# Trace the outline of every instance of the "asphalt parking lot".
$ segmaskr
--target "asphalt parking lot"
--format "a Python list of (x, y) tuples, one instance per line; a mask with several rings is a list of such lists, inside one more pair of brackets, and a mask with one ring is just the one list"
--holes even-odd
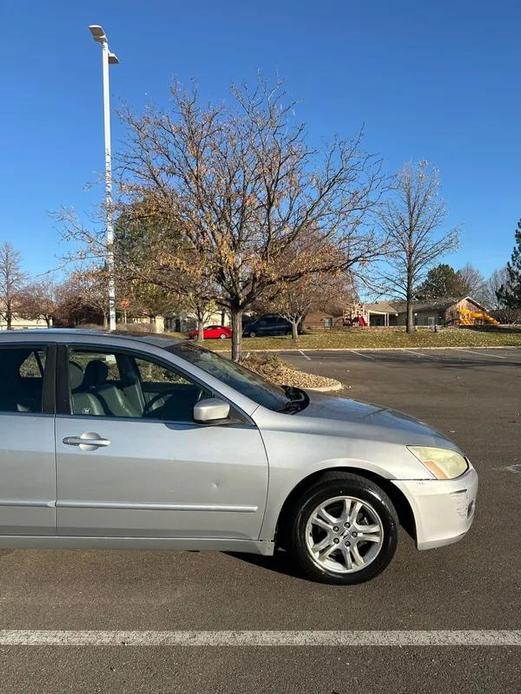
[[(214, 632), (286, 631), (309, 633), (319, 631), (400, 631), (414, 636), (413, 632), (441, 630), (450, 635), (463, 631), (509, 633), (521, 629), (521, 546), (519, 529), (521, 505), (521, 349), (350, 351), (288, 353), (285, 358), (308, 371), (337, 378), (346, 385), (346, 396), (404, 410), (450, 435), (467, 452), (481, 475), (476, 521), (468, 537), (456, 545), (420, 553), (403, 533), (395, 560), (382, 576), (367, 584), (348, 588), (314, 584), (301, 579), (283, 557), (264, 558), (215, 553), (60, 551), (0, 551), (0, 629), (100, 631), (126, 630), (141, 634), (139, 645), (102, 645), (0, 646), (1, 691), (14, 692), (294, 692), (314, 694), (352, 694), (356, 692), (520, 692), (521, 686), (520, 649), (510, 645), (281, 646), (211, 645)], [(206, 645), (190, 645), (190, 634), (176, 646), (147, 645), (153, 641), (144, 632), (210, 632)]]

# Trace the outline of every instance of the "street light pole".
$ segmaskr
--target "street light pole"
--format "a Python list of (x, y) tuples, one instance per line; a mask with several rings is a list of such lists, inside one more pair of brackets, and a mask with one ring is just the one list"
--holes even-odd
[(110, 106), (109, 71), (109, 64), (115, 64), (119, 62), (117, 56), (109, 51), (108, 40), (101, 26), (92, 24), (89, 28), (95, 41), (101, 45), (102, 53), (103, 97), (104, 132), (105, 160), (105, 198), (106, 220), (106, 258), (108, 277), (109, 330), (113, 332), (116, 328), (116, 308), (113, 246), (114, 242), (113, 215), (112, 188), (111, 147)]

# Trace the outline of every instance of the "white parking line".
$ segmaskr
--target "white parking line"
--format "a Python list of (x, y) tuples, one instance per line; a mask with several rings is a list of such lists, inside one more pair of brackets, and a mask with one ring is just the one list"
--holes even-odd
[(414, 354), (417, 356), (426, 357), (424, 358), (432, 359), (436, 359), (436, 357), (422, 352), (418, 352), (413, 350), (407, 349), (402, 350), (408, 353)]
[(485, 353), (467, 349), (459, 348), (458, 351), (469, 353), (475, 355), (488, 357), (498, 359), (507, 359), (507, 357), (501, 355)]
[(305, 354), (302, 350), (298, 350), (300, 354), (306, 358), (307, 360), (311, 360), (311, 358)]
[(315, 646), (344, 647), (379, 646), (467, 646), (521, 646), (521, 630), (454, 630), (404, 631), (397, 630), (383, 631), (127, 631), (9, 630), (0, 630), (0, 645), (7, 646), (125, 646), (240, 647), (277, 646), (304, 647)]
[(348, 351), (364, 358), (372, 360), (376, 360), (376, 357), (371, 356), (367, 354), (351, 349), (352, 350), (348, 350)]

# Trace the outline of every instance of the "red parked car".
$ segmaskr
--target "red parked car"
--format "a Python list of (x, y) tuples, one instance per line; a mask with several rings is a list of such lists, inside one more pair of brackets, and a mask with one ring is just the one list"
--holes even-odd
[[(232, 329), (225, 326), (212, 325), (204, 328), (203, 334), (205, 339), (226, 339), (232, 337)], [(188, 333), (190, 339), (196, 339), (198, 336), (198, 330), (194, 329)]]

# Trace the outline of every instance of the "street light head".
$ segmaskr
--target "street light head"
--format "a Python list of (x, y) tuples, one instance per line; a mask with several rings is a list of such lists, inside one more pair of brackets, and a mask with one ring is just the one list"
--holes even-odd
[(109, 64), (119, 64), (119, 60), (115, 53), (109, 52), (108, 57)]
[(107, 38), (103, 29), (100, 25), (90, 25), (89, 28), (94, 39), (96, 41), (101, 43), (107, 41)]

